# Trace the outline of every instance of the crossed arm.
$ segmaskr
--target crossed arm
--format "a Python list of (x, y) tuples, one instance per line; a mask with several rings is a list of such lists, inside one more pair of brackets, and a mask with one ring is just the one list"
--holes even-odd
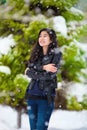
[(54, 55), (54, 56), (51, 63), (49, 63), (45, 65), (41, 65), (38, 63), (35, 64), (31, 63), (30, 63), (29, 67), (25, 70), (25, 74), (29, 76), (30, 78), (35, 79), (46, 80), (50, 80), (54, 77), (56, 76), (57, 71), (59, 68), (60, 62), (62, 55), (61, 51), (60, 53)]

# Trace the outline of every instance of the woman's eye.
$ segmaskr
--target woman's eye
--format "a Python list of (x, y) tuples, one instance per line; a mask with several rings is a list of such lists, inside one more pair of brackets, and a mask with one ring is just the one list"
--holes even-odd
[(46, 35), (42, 35), (44, 36), (40, 35), (39, 38), (43, 37), (43, 38), (48, 36)]

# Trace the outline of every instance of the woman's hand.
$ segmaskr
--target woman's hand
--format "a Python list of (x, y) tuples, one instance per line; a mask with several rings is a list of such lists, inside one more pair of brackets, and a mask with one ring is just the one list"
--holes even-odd
[(50, 63), (52, 64), (43, 65), (43, 70), (47, 70), (46, 71), (55, 73), (57, 71), (57, 67), (55, 67), (55, 64)]

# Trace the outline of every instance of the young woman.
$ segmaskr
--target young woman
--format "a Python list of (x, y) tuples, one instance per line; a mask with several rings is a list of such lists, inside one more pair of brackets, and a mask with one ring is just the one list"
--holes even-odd
[(61, 57), (62, 55), (57, 46), (57, 43), (55, 31), (51, 29), (47, 28), (44, 28), (40, 30), (37, 41), (32, 51), (29, 61), (28, 67), (25, 72), (31, 79), (31, 81), (26, 91), (25, 98), (26, 96), (28, 107), (28, 111), (30, 126), (31, 130), (47, 130), (49, 122), (54, 106), (55, 89), (57, 86), (57, 76), (56, 78), (57, 70), (59, 69)]

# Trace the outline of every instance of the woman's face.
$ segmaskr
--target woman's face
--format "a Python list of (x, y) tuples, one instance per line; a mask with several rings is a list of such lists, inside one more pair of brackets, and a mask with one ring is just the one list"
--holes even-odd
[(39, 45), (42, 47), (48, 46), (52, 41), (50, 39), (49, 35), (46, 31), (42, 31), (39, 36), (38, 42), (39, 40)]

